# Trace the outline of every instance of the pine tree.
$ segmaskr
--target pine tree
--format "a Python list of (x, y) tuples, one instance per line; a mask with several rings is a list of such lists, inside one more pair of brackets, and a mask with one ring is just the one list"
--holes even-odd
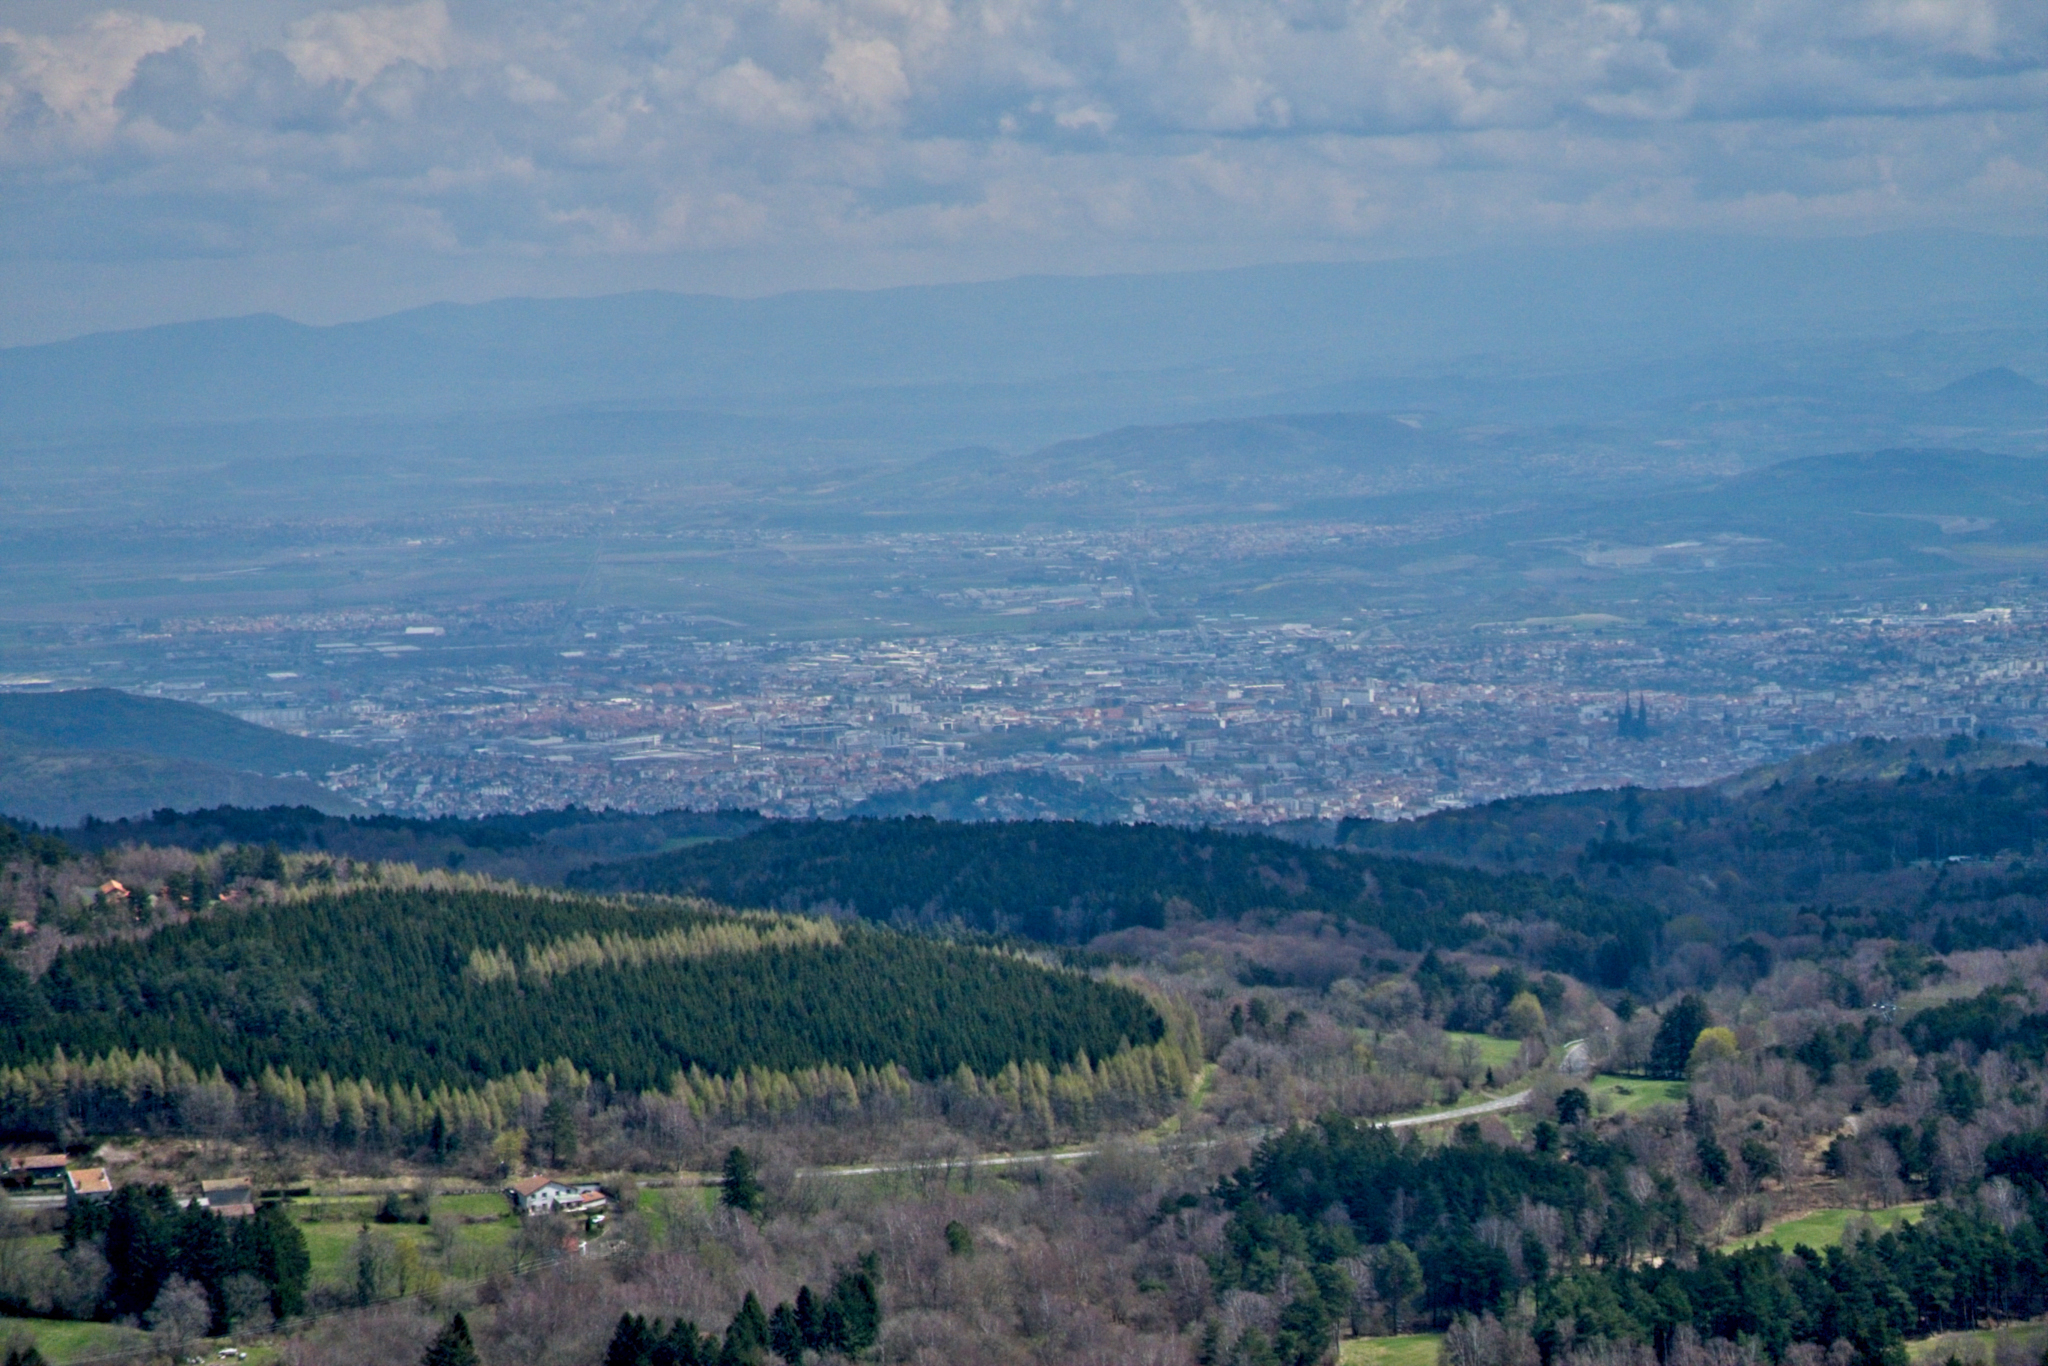
[(769, 1320), (769, 1345), (776, 1355), (791, 1366), (799, 1366), (806, 1344), (796, 1313), (788, 1303), (778, 1303)]
[(1684, 1077), (1692, 1049), (1702, 1031), (1712, 1025), (1712, 1018), (1703, 999), (1695, 993), (1687, 993), (1662, 1021), (1652, 1043), (1648, 1067), (1652, 1076), (1671, 1078)]
[(764, 1193), (757, 1177), (753, 1159), (741, 1148), (734, 1146), (724, 1158), (720, 1199), (722, 1204), (750, 1215), (758, 1215), (762, 1209)]
[(855, 1356), (874, 1344), (880, 1335), (881, 1311), (871, 1257), (864, 1257), (862, 1266), (839, 1277), (823, 1309), (826, 1333), (831, 1348), (849, 1356)]
[(808, 1350), (821, 1352), (829, 1349), (831, 1345), (827, 1335), (823, 1303), (806, 1284), (800, 1288), (795, 1304), (795, 1315), (803, 1346)]
[(653, 1345), (657, 1339), (642, 1316), (623, 1313), (605, 1355), (604, 1366), (648, 1366)]
[(768, 1320), (756, 1295), (749, 1291), (727, 1330), (722, 1351), (719, 1358), (720, 1366), (755, 1366), (765, 1360), (770, 1345)]
[(542, 1114), (542, 1128), (550, 1152), (550, 1165), (558, 1168), (575, 1163), (578, 1151), (578, 1135), (574, 1110), (566, 1100), (556, 1096), (549, 1101)]
[(479, 1366), (479, 1358), (471, 1338), (464, 1316), (458, 1312), (430, 1344), (421, 1360), (421, 1366)]

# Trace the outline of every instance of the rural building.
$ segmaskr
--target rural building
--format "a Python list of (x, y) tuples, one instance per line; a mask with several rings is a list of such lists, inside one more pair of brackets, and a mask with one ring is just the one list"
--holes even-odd
[(55, 1186), (62, 1185), (69, 1158), (61, 1152), (11, 1156), (6, 1161), (4, 1176), (7, 1184), (14, 1186)]
[(602, 1211), (608, 1203), (598, 1184), (593, 1182), (569, 1182), (543, 1176), (533, 1176), (505, 1186), (505, 1192), (515, 1211), (523, 1215), (534, 1215), (551, 1213), (588, 1214)]
[(244, 1217), (255, 1214), (255, 1191), (249, 1178), (225, 1178), (218, 1180), (202, 1181), (200, 1203), (206, 1208), (227, 1218)]
[(68, 1169), (65, 1173), (67, 1204), (72, 1206), (110, 1198), (114, 1191), (114, 1187), (104, 1167), (103, 1168)]

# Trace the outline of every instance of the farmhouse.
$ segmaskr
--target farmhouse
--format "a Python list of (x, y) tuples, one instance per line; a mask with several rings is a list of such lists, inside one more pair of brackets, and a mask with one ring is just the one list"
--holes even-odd
[(604, 1210), (607, 1201), (598, 1184), (593, 1182), (570, 1182), (544, 1176), (533, 1176), (510, 1184), (503, 1188), (515, 1211), (523, 1215), (534, 1215), (551, 1213), (588, 1214)]
[(114, 1188), (105, 1168), (67, 1169), (65, 1173), (67, 1204), (74, 1207), (83, 1203), (105, 1200), (112, 1196)]

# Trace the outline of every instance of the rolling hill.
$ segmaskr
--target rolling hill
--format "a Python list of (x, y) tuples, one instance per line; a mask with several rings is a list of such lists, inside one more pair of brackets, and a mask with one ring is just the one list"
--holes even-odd
[(1065, 821), (959, 823), (914, 819), (773, 822), (743, 837), (591, 868), (569, 879), (578, 888), (702, 896), (732, 904), (851, 915), (879, 923), (947, 928), (1071, 945), (1123, 928), (1316, 912), (1374, 929), (1403, 950), (1474, 944), (1492, 937), (1504, 948), (1541, 925), (1548, 966), (1619, 984), (1654, 952), (1654, 916), (1645, 908), (1555, 880), (1298, 846), (1269, 836), (1149, 825), (1102, 825)]
[(2048, 750), (1957, 738), (1860, 740), (1700, 788), (1599, 790), (1510, 799), (1404, 822), (1345, 821), (1335, 833), (1341, 847), (1555, 877), (1570, 876), (1619, 898), (1656, 906), (1668, 934), (1675, 923), (1700, 952), (1751, 940), (1765, 956), (1788, 943), (1817, 953), (1822, 942), (1877, 935), (1967, 947), (2013, 947), (2048, 935)]
[(34, 983), (12, 965), (0, 965), (0, 1065), (16, 1066), (53, 1055), (175, 1054), (200, 1070), (217, 1066), (238, 1083), (286, 1067), (309, 1081), (325, 1075), (424, 1088), (473, 1086), (562, 1060), (633, 1090), (661, 1088), (692, 1067), (727, 1077), (754, 1068), (903, 1066), (914, 1078), (944, 1077), (963, 1065), (988, 1076), (1014, 1062), (1053, 1066), (1159, 1040), (1165, 1024), (1138, 992), (1005, 955), (828, 921), (733, 916), (707, 904), (652, 904), (530, 893), (372, 887), (217, 911), (148, 935), (70, 948)]
[(257, 726), (216, 710), (183, 701), (137, 696), (109, 689), (79, 689), (58, 692), (0, 693), (0, 812), (42, 824), (71, 824), (88, 815), (113, 819), (160, 809), (303, 804), (334, 812), (360, 811), (364, 808), (321, 787), (314, 778), (365, 758), (347, 747)]

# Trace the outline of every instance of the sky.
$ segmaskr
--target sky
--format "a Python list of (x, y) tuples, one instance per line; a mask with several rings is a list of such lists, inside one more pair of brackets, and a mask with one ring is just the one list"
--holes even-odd
[(444, 0), (350, 8), (280, 0), (144, 0), (104, 11), (77, 0), (0, 0), (0, 345), (185, 318), (271, 310), (310, 322), (360, 317), (435, 300), (663, 287), (722, 293), (1386, 256), (1666, 233), (1849, 235), (1911, 227), (2028, 235), (2048, 231), (2048, 2), (2023, 0)]

